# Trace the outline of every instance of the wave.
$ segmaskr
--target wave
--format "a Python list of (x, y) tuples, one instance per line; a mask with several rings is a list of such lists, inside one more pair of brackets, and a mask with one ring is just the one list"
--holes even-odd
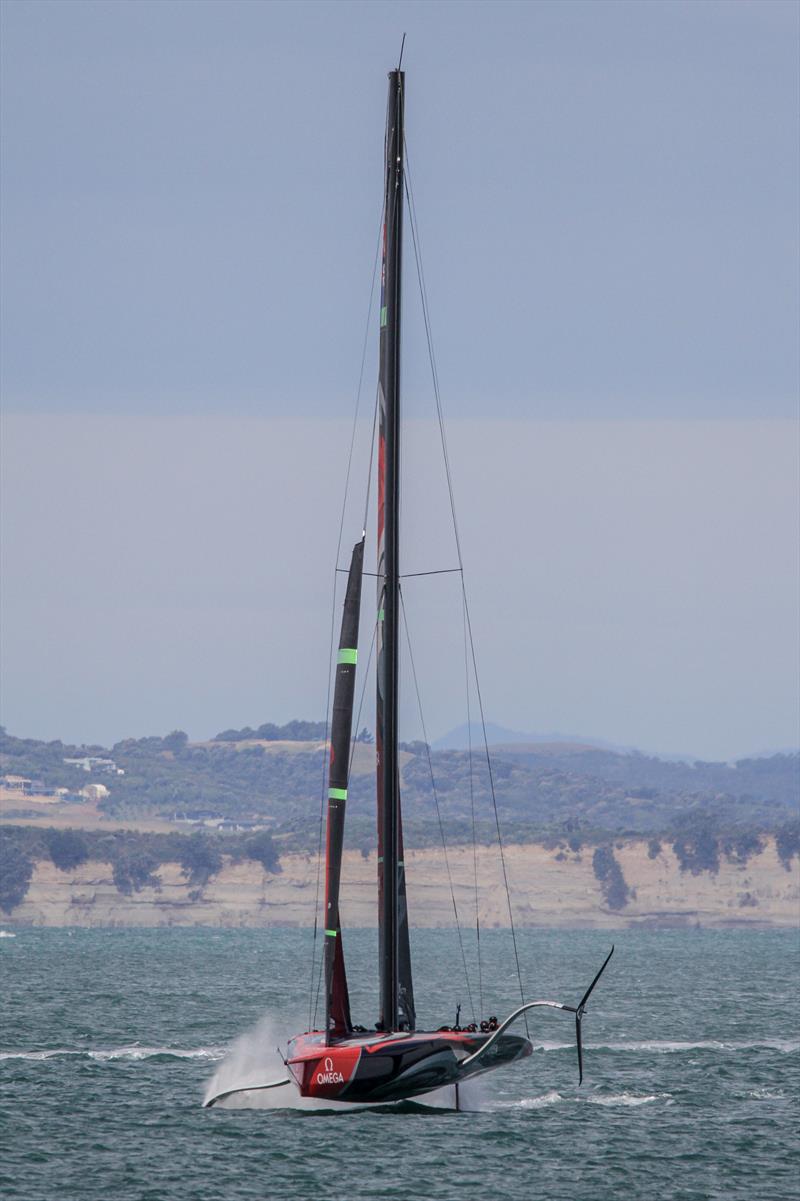
[(0, 938), (16, 938), (16, 933), (2, 929), (0, 932)]
[(515, 1107), (530, 1109), (536, 1109), (545, 1107), (562, 1102), (566, 1099), (556, 1091), (551, 1091), (540, 1096), (525, 1098), (517, 1102), (510, 1103)]
[(585, 1103), (607, 1106), (620, 1106), (635, 1107), (660, 1101), (664, 1101), (668, 1104), (673, 1104), (672, 1098), (667, 1094), (662, 1093), (640, 1096), (627, 1093), (623, 1093), (615, 1095), (597, 1095), (580, 1099)]
[(154, 1059), (175, 1060), (196, 1060), (215, 1061), (223, 1058), (225, 1054), (225, 1047), (204, 1047), (192, 1049), (184, 1049), (169, 1047), (146, 1047), (135, 1045), (106, 1049), (78, 1049), (60, 1048), (40, 1050), (14, 1050), (0, 1051), (0, 1061), (9, 1060), (18, 1060), (41, 1061), (56, 1058), (73, 1058), (105, 1062), (117, 1060), (137, 1061)]
[(561, 1103), (586, 1104), (593, 1104), (610, 1107), (615, 1106), (634, 1107), (661, 1101), (672, 1104), (673, 1100), (669, 1094), (664, 1093), (644, 1095), (637, 1095), (628, 1093), (585, 1096), (575, 1095), (565, 1096), (556, 1091), (550, 1091), (542, 1095), (524, 1098), (518, 1101), (500, 1103), (500, 1107), (507, 1108), (538, 1109)]
[[(62, 1058), (92, 1060), (97, 1062), (154, 1060), (188, 1060), (216, 1062), (224, 1059), (230, 1050), (224, 1046), (211, 1046), (186, 1049), (166, 1046), (144, 1046), (134, 1044), (115, 1048), (90, 1048), (12, 1049), (0, 1051), (0, 1061), (11, 1060), (41, 1061)], [(771, 1050), (786, 1054), (800, 1052), (800, 1040), (766, 1039), (737, 1041), (725, 1040), (701, 1040), (697, 1041), (655, 1040), (584, 1044), (587, 1053), (603, 1051), (627, 1053), (675, 1054), (697, 1051), (732, 1052), (755, 1049)], [(574, 1052), (574, 1042), (540, 1042), (535, 1044), (535, 1049), (544, 1052)], [(538, 1098), (536, 1103), (550, 1103)]]
[[(721, 1051), (725, 1052), (755, 1049), (774, 1050), (785, 1054), (794, 1053), (800, 1050), (800, 1040), (782, 1039), (740, 1040), (712, 1040), (691, 1041), (667, 1040), (655, 1040), (597, 1043), (583, 1043), (586, 1051), (601, 1051), (651, 1053), (661, 1054), (678, 1053), (701, 1050)], [(547, 1052), (554, 1051), (574, 1051), (574, 1042), (540, 1042), (534, 1044), (534, 1049)]]

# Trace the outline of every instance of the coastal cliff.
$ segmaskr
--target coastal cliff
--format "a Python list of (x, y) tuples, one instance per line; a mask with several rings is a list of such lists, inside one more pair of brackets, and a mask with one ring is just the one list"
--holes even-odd
[[(717, 871), (683, 871), (673, 849), (640, 839), (618, 839), (607, 852), (618, 886), (611, 890), (594, 846), (572, 852), (536, 844), (509, 845), (505, 852), (515, 923), (528, 926), (622, 928), (640, 925), (767, 928), (797, 925), (800, 914), (800, 861), (794, 856), (788, 869), (781, 860), (772, 837), (743, 864), (721, 859)], [(158, 884), (124, 894), (114, 885), (112, 864), (91, 860), (67, 872), (46, 860), (37, 861), (25, 899), (1, 920), (11, 926), (151, 927), (176, 926), (252, 927), (313, 925), (316, 908), (317, 864), (315, 856), (292, 854), (281, 856), (279, 872), (269, 872), (253, 861), (226, 862), (202, 888), (190, 882), (179, 863), (163, 863), (157, 872)], [(448, 926), (454, 921), (446, 865), (441, 850), (423, 849), (406, 851), (412, 924), (424, 927)], [(342, 907), (345, 925), (372, 926), (376, 919), (376, 856), (348, 851), (344, 857)], [(478, 892), (481, 923), (486, 927), (507, 925), (508, 915), (497, 848), (477, 849)], [(447, 854), (461, 921), (474, 922), (475, 893), (472, 847), (455, 847)]]

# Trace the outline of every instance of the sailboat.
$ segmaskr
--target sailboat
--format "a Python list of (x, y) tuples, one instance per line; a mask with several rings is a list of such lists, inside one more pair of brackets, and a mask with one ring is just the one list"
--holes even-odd
[(580, 1083), (583, 1077), (582, 1020), (591, 994), (612, 955), (613, 947), (577, 1006), (548, 1000), (525, 1001), (500, 1023), (494, 1017), (462, 1027), (458, 1023), (431, 1031), (417, 1030), (409, 933), (409, 916), (404, 862), (398, 751), (398, 708), (400, 609), (400, 332), (405, 153), (404, 124), (405, 73), (399, 67), (390, 72), (385, 147), (385, 183), (380, 307), (377, 469), (377, 702), (376, 723), (380, 1012), (372, 1030), (354, 1024), (351, 1016), (339, 902), (350, 761), (366, 532), (353, 548), (346, 589), (337, 658), (331, 725), (325, 870), (323, 971), (325, 1007), (324, 1026), (291, 1037), (283, 1059), (287, 1074), (279, 1079), (217, 1093), (204, 1102), (209, 1107), (235, 1094), (294, 1085), (302, 1096), (333, 1102), (384, 1104), (422, 1097), (448, 1086), (459, 1086), (468, 1079), (531, 1055), (533, 1046), (527, 1037), (509, 1030), (530, 1010), (543, 1007), (574, 1014)]

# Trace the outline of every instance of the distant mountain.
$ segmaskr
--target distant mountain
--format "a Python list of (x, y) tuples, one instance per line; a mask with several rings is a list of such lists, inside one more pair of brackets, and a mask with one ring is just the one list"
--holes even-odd
[[(601, 739), (585, 737), (560, 732), (534, 733), (516, 731), (487, 721), (486, 726), (486, 738), (489, 746), (541, 744), (564, 744), (585, 748), (595, 748), (623, 754), (635, 753), (636, 748), (617, 744)], [(464, 723), (450, 731), (431, 744), (433, 750), (466, 750), (470, 744), (470, 732), (472, 747), (483, 745), (483, 729), (480, 723), (473, 722), (469, 724)]]
[(778, 755), (785, 756), (794, 756), (800, 754), (800, 747), (794, 746), (761, 750), (745, 755), (736, 757), (740, 760), (747, 760), (768, 759)]

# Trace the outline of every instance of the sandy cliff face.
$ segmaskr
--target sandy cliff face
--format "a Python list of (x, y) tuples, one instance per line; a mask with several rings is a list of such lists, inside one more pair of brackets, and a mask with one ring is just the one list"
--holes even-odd
[[(577, 853), (556, 851), (536, 845), (509, 846), (506, 855), (515, 921), (522, 925), (613, 928), (640, 924), (790, 926), (800, 919), (800, 863), (795, 859), (789, 872), (780, 863), (772, 841), (743, 867), (722, 861), (717, 875), (681, 873), (673, 852), (667, 848), (650, 860), (645, 840), (627, 840), (614, 851), (632, 895), (623, 909), (609, 909), (592, 868), (593, 847)], [(204, 925), (226, 927), (313, 924), (318, 866), (314, 857), (294, 855), (281, 859), (282, 872), (271, 876), (254, 863), (229, 864), (201, 890), (187, 883), (179, 864), (164, 864), (159, 871), (160, 885), (124, 896), (115, 889), (110, 864), (92, 862), (64, 873), (48, 861), (37, 864), (26, 900), (1, 922), (42, 926), (159, 926)], [(433, 927), (451, 925), (453, 913), (442, 852), (428, 849), (406, 853), (412, 925)], [(376, 857), (347, 852), (344, 861), (342, 906), (344, 923), (353, 927), (374, 925), (376, 904)], [(480, 914), (483, 926), (507, 926), (508, 914), (497, 848), (478, 848), (477, 857)], [(473, 849), (456, 847), (447, 853), (458, 907), (466, 923), (474, 920), (475, 902)]]

